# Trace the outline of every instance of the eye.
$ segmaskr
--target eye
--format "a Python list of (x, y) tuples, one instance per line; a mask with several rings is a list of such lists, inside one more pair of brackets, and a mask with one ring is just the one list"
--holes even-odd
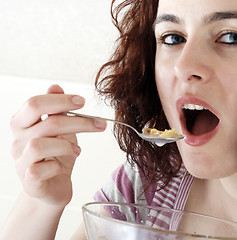
[(225, 44), (232, 45), (233, 45), (237, 44), (237, 33), (233, 32), (230, 32), (222, 34), (220, 38), (219, 37), (218, 42)]
[(175, 45), (180, 44), (186, 42), (185, 38), (182, 36), (178, 34), (167, 34), (162, 36), (161, 37), (160, 41), (162, 44), (171, 45)]

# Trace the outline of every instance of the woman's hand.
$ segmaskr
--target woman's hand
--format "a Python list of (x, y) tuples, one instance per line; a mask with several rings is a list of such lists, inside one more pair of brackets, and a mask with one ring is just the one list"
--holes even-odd
[[(33, 97), (29, 99), (12, 119), (11, 123), (11, 127), (14, 137), (14, 141), (12, 145), (12, 154), (15, 159), (17, 172), (21, 180), (25, 193), (31, 197), (36, 198), (48, 204), (63, 208), (71, 199), (72, 193), (71, 173), (76, 159), (80, 153), (80, 148), (77, 144), (76, 133), (98, 131), (103, 131), (106, 127), (106, 123), (103, 121), (67, 116), (63, 112), (82, 108), (84, 104), (84, 100), (82, 97), (73, 95), (66, 95), (58, 85), (53, 85), (48, 90), (48, 94)], [(44, 120), (40, 119), (45, 114), (49, 116)]]

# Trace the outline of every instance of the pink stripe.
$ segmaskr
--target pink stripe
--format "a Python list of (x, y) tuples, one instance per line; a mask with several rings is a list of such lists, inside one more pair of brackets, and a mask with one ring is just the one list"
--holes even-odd
[[(157, 191), (154, 197), (154, 198), (153, 202), (158, 201), (157, 205), (160, 206), (183, 210), (190, 190), (193, 181), (193, 177), (187, 173), (187, 170), (182, 166), (179, 173), (179, 176), (171, 180), (171, 182), (161, 191)], [(164, 218), (162, 221), (162, 216), (157, 215), (157, 216), (152, 217), (154, 218), (148, 221), (157, 224), (158, 226), (162, 226), (166, 229), (171, 229), (169, 228), (175, 229), (177, 228), (181, 218), (181, 215), (175, 213), (171, 220), (171, 216), (167, 216), (166, 221), (171, 221), (170, 225), (164, 221)]]
[(170, 188), (168, 189), (164, 189), (160, 191), (166, 194), (173, 195), (175, 198), (176, 196), (178, 188), (176, 191), (173, 187), (174, 186), (170, 186)]
[(112, 202), (112, 200), (107, 196), (109, 195), (105, 195), (107, 194), (101, 189), (102, 190), (97, 191), (94, 196), (94, 200), (98, 202)]
[[(170, 205), (170, 206), (172, 209), (175, 202), (175, 199), (169, 198), (171, 197), (162, 198), (161, 194), (154, 197), (157, 199), (161, 204), (162, 202), (162, 206), (164, 204)], [(169, 200), (171, 201), (168, 201)]]
[(183, 201), (183, 197), (184, 197), (183, 195), (186, 190), (186, 183), (188, 182), (184, 181), (183, 181), (181, 185), (180, 191), (178, 193), (176, 203), (176, 207), (174, 208), (179, 209), (180, 209), (181, 206)]
[(170, 229), (168, 230), (177, 231), (179, 224), (179, 223), (182, 218), (182, 214), (176, 213), (178, 214), (174, 214), (171, 220), (170, 227)]
[[(178, 192), (176, 201), (175, 205), (175, 209), (181, 210), (185, 210), (184, 209), (188, 196), (189, 192), (191, 188), (191, 186), (193, 182), (193, 176), (187, 173), (184, 177), (182, 182), (181, 183), (180, 187), (180, 191)], [(173, 231), (177, 230), (177, 228), (182, 217), (181, 213), (176, 215), (175, 214), (171, 220), (171, 226), (170, 230), (174, 230)]]
[(173, 192), (173, 193), (175, 196), (178, 191), (178, 187), (174, 186), (171, 186), (171, 187), (173, 191), (169, 191), (172, 192)]
[(161, 193), (162, 193), (166, 195), (166, 194), (173, 195), (175, 198), (178, 190), (179, 189), (175, 187), (175, 188), (171, 185), (169, 186), (168, 187), (163, 189), (158, 192)]
[(176, 179), (172, 179), (172, 181), (163, 189), (157, 192), (156, 193), (154, 197), (160, 204), (159, 205), (171, 208), (174, 208), (174, 206), (176, 198), (177, 193), (179, 188), (178, 188), (180, 184), (181, 180), (177, 178)]
[(169, 228), (169, 224), (168, 224), (164, 221), (161, 219), (157, 218), (156, 217), (154, 221), (154, 219), (152, 220), (153, 219), (149, 219), (146, 221), (152, 223), (148, 225), (151, 227), (156, 227), (168, 230)]
[[(153, 204), (152, 201), (154, 197), (155, 193), (157, 189), (157, 185), (158, 187), (157, 183), (155, 183), (151, 185), (150, 184), (148, 188), (144, 193), (146, 200), (146, 201), (148, 205), (152, 205)], [(143, 186), (145, 186), (147, 182), (147, 179), (146, 178), (140, 169), (140, 168), (138, 169), (141, 181)]]
[(112, 218), (117, 219), (123, 221), (127, 221), (126, 215), (124, 213), (120, 212), (119, 207), (115, 206), (113, 206), (107, 205), (109, 206), (105, 206), (104, 209), (108, 212), (109, 212)]
[(169, 185), (174, 185), (175, 183), (178, 187), (179, 186), (181, 181), (180, 177), (176, 178), (173, 178), (170, 183)]
[(193, 182), (193, 176), (189, 175), (189, 176), (187, 180), (186, 186), (186, 190), (183, 195), (181, 205), (181, 209), (184, 209), (184, 207), (186, 203), (191, 187)]
[(124, 165), (122, 167), (117, 169), (113, 174), (112, 177), (117, 187), (128, 203), (135, 203), (135, 201), (134, 196), (135, 196), (133, 187), (131, 182), (129, 178), (126, 173)]
[[(188, 191), (184, 191), (184, 188), (183, 190), (182, 192), (183, 192), (180, 198), (179, 205), (179, 209), (182, 209), (183, 210), (187, 197), (187, 192)], [(188, 186), (188, 182), (186, 182), (184, 187), (186, 190), (187, 190)]]
[(171, 192), (167, 191), (168, 192), (160, 192), (160, 195), (165, 198), (167, 198), (168, 195), (168, 199), (174, 201), (176, 194), (175, 194)]
[[(181, 180), (182, 179), (173, 178), (163, 190), (169, 191), (169, 188), (171, 188), (175, 190), (178, 190)], [(162, 185), (161, 183), (160, 185)]]
[(173, 208), (173, 204), (169, 203), (170, 202), (163, 200), (165, 199), (161, 199), (158, 195), (156, 198), (160, 204), (159, 205), (163, 207), (166, 206), (170, 208)]
[(193, 176), (190, 175), (190, 174), (186, 174), (181, 183), (179, 192), (178, 192), (175, 205), (175, 209), (183, 210), (186, 202), (191, 186), (193, 182)]

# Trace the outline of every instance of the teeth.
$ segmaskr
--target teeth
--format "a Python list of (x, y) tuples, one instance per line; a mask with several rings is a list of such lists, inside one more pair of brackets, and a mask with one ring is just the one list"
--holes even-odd
[(192, 104), (183, 104), (185, 105), (181, 108), (183, 109), (194, 110), (206, 110), (208, 109), (200, 105)]

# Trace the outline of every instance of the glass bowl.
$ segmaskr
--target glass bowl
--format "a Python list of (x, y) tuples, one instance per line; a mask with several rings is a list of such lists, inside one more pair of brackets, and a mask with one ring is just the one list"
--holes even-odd
[(159, 240), (167, 240), (180, 239), (184, 240), (189, 239), (195, 240), (208, 239), (217, 239), (221, 240), (226, 239), (237, 239), (237, 223), (217, 218), (185, 211), (174, 210), (166, 208), (135, 204), (113, 203), (103, 203), (93, 202), (85, 204), (82, 208), (86, 232), (88, 240)]

